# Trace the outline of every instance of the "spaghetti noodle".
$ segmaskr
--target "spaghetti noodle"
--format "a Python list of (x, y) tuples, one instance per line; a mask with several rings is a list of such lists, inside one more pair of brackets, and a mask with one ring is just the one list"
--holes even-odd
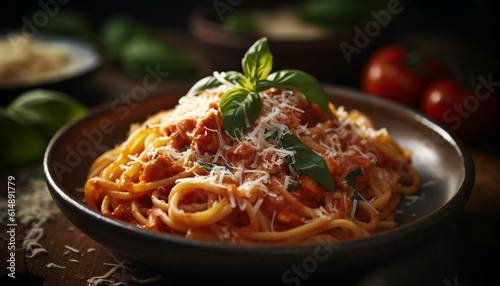
[[(384, 229), (394, 228), (395, 209), (402, 194), (411, 194), (419, 189), (419, 177), (411, 165), (411, 152), (398, 144), (385, 129), (375, 129), (369, 117), (355, 110), (349, 112), (330, 103), (331, 114), (325, 112), (315, 104), (308, 101), (299, 93), (289, 89), (274, 88), (258, 93), (262, 101), (262, 112), (241, 138), (232, 138), (224, 132), (219, 105), (220, 98), (229, 87), (222, 85), (216, 88), (205, 90), (196, 95), (185, 95), (174, 109), (160, 112), (148, 118), (144, 123), (132, 125), (127, 140), (97, 158), (89, 170), (89, 177), (85, 187), (85, 201), (92, 208), (106, 215), (148, 230), (180, 235), (192, 239), (232, 243), (259, 244), (304, 244), (340, 241), (368, 236)], [(272, 139), (286, 132), (294, 134), (306, 145), (324, 159), (335, 184), (335, 191), (330, 192), (306, 175), (298, 173), (289, 165), (294, 159), (294, 152), (281, 147)], [(346, 181), (346, 177), (357, 168), (359, 172), (352, 186)]]

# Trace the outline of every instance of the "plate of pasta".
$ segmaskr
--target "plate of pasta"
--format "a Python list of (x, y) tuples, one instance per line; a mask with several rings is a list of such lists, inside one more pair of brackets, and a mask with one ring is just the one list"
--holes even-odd
[(71, 221), (91, 238), (123, 255), (176, 272), (225, 277), (264, 277), (290, 283), (296, 278), (291, 270), (296, 265), (313, 266), (317, 276), (377, 262), (404, 252), (439, 232), (467, 202), (474, 179), (473, 163), (462, 143), (454, 136), (423, 115), (399, 105), (344, 87), (318, 83), (312, 76), (298, 70), (282, 70), (271, 73), (272, 57), (264, 37), (251, 47), (242, 61), (243, 72), (215, 72), (191, 86), (162, 95), (150, 96), (135, 104), (105, 105), (95, 109), (86, 117), (63, 128), (50, 143), (44, 159), (44, 168), (49, 189), (58, 206)]

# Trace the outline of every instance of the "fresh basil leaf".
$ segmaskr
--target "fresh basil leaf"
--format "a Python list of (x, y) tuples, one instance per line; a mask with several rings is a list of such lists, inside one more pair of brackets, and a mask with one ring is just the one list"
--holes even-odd
[(334, 192), (335, 188), (334, 181), (326, 163), (323, 158), (312, 150), (300, 140), (301, 139), (291, 133), (284, 133), (280, 138), (278, 143), (285, 149), (295, 151), (295, 167), (299, 169), (302, 173), (306, 175), (322, 186), (326, 188), (328, 192)]
[(317, 79), (311, 75), (299, 70), (285, 69), (273, 73), (267, 76), (267, 80), (259, 82), (257, 85), (257, 91), (262, 91), (274, 87), (283, 87), (291, 89), (301, 93), (310, 101), (319, 105), (325, 112), (330, 113), (329, 106), (328, 108), (329, 102), (323, 88)]
[(203, 78), (194, 84), (188, 92), (187, 95), (196, 95), (202, 91), (206, 90), (207, 89), (215, 88), (223, 84), (219, 81), (213, 76), (208, 76)]
[(239, 81), (246, 78), (245, 75), (239, 72), (233, 71), (229, 71), (224, 73), (223, 72), (223, 77), (227, 80), (233, 83), (239, 83)]
[(249, 87), (249, 85), (247, 77), (243, 74), (239, 72), (233, 71), (228, 71), (230, 72), (225, 72), (221, 73), (221, 76), (227, 81), (233, 84), (234, 85), (241, 85), (239, 86), (250, 91), (253, 90), (253, 87)]
[(346, 176), (346, 183), (352, 188), (356, 190), (355, 182), (355, 178), (361, 174), (362, 173), (362, 169), (360, 165), (359, 167), (354, 170), (349, 172)]
[(246, 131), (249, 126), (254, 123), (260, 114), (262, 107), (261, 99), (258, 93), (253, 91), (249, 91), (242, 88), (235, 88), (227, 91), (221, 98), (219, 106), (221, 112), (224, 128), (230, 137), (235, 138), (241, 137)]
[(276, 88), (280, 87), (280, 85), (269, 80), (266, 79), (258, 81), (255, 87), (255, 90), (258, 92), (264, 91), (269, 89), (272, 88)]
[(287, 156), (285, 159), (285, 163), (288, 165), (289, 169), (293, 169), (293, 170), (297, 177), (298, 176), (302, 175), (302, 173), (300, 169), (298, 167), (296, 163), (295, 165), (295, 156), (292, 158), (291, 156)]
[(250, 92), (251, 91), (255, 91), (255, 84), (251, 82), (250, 81), (247, 77), (242, 77), (244, 78), (237, 78), (236, 81), (241, 87), (242, 88)]
[(255, 42), (248, 50), (244, 56), (242, 60), (242, 69), (244, 73), (250, 82), (255, 86), (259, 80), (264, 80), (268, 76), (272, 69), (272, 64), (273, 58), (266, 38), (264, 37)]
[[(208, 76), (203, 78), (194, 84), (188, 92), (187, 95), (195, 95), (202, 91), (208, 89), (217, 88), (223, 84), (217, 78), (213, 76)], [(228, 81), (234, 84), (238, 84), (243, 85), (239, 82), (243, 82), (246, 78), (242, 73), (234, 71), (227, 71), (229, 72), (222, 73), (222, 77)]]
[[(346, 183), (354, 190), (354, 194), (352, 195), (351, 200), (356, 201), (361, 200), (362, 198), (359, 194), (355, 185), (355, 180), (357, 176), (361, 175), (362, 171), (362, 170), (361, 166), (357, 166), (359, 167), (354, 170), (349, 172), (346, 176)], [(356, 216), (359, 212), (359, 206), (357, 202), (355, 203), (356, 207), (354, 211), (353, 216)]]

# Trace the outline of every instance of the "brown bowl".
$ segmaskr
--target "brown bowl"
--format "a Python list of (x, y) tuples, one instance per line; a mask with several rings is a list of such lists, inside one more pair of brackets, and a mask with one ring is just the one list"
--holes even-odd
[[(341, 82), (345, 84), (357, 84), (364, 64), (371, 53), (385, 42), (391, 33), (391, 27), (384, 28), (374, 37), (370, 37), (366, 45), (356, 47), (355, 38), (358, 32), (352, 26), (352, 29), (344, 29), (332, 32), (317, 38), (304, 40), (267, 38), (273, 55), (273, 70), (285, 69), (298, 69), (311, 74), (323, 82)], [(212, 7), (200, 6), (191, 15), (189, 28), (190, 32), (212, 66), (212, 70), (219, 71), (241, 70), (241, 60), (247, 50), (261, 35), (240, 34), (227, 31), (222, 24)], [(360, 52), (349, 54), (341, 48), (342, 44), (349, 44)], [(364, 23), (359, 23), (358, 27), (364, 30)]]
[(411, 204), (404, 198), (400, 204), (397, 219), (398, 227), (369, 237), (337, 243), (306, 246), (256, 246), (228, 244), (191, 240), (176, 236), (144, 230), (123, 222), (105, 216), (87, 206), (83, 201), (82, 189), (86, 181), (87, 172), (92, 162), (98, 155), (125, 139), (126, 133), (131, 123), (141, 122), (160, 109), (172, 108), (187, 89), (176, 90), (164, 95), (149, 97), (134, 105), (117, 106), (108, 104), (95, 109), (87, 116), (63, 128), (50, 142), (44, 158), (44, 171), (50, 192), (58, 206), (71, 222), (91, 238), (105, 246), (127, 257), (171, 271), (205, 278), (252, 280), (268, 279), (284, 283), (294, 265), (310, 265), (315, 258), (314, 277), (334, 277), (346, 271), (356, 271), (362, 267), (400, 256), (443, 231), (468, 200), (474, 181), (474, 168), (471, 156), (459, 140), (423, 115), (399, 105), (346, 88), (325, 84), (324, 89), (332, 102), (349, 110), (356, 109), (366, 113), (378, 127), (385, 127), (396, 140), (413, 151), (414, 165), (424, 183), (433, 182), (414, 195), (420, 197)]

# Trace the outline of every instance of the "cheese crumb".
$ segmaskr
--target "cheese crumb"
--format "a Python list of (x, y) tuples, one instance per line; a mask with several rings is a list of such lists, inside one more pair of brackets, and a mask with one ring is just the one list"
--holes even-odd
[(83, 253), (82, 253), (77, 249), (67, 245), (64, 245), (64, 246), (67, 250), (81, 255), (82, 257), (83, 255)]
[(49, 263), (45, 265), (47, 267), (45, 268), (52, 269), (57, 268), (64, 269), (67, 267), (57, 265), (54, 263)]

